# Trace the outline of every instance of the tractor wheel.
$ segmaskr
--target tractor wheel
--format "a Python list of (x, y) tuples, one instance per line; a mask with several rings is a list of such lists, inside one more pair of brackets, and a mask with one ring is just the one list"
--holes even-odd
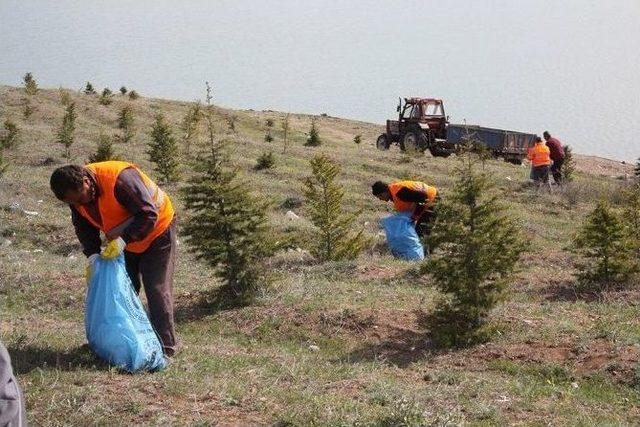
[(386, 134), (382, 134), (377, 138), (376, 143), (376, 148), (380, 150), (388, 150), (390, 145), (387, 137)]
[(420, 150), (420, 136), (417, 132), (413, 131), (408, 131), (404, 136), (400, 142), (400, 147), (402, 151), (408, 151), (415, 152)]

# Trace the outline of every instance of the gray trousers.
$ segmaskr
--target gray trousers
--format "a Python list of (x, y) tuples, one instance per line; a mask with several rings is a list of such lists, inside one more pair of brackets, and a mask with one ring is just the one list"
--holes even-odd
[(26, 427), (25, 406), (24, 398), (13, 372), (10, 357), (7, 350), (0, 341), (0, 427)]

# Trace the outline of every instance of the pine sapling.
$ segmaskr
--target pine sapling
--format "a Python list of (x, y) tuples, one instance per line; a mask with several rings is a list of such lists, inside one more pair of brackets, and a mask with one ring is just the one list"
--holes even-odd
[(29, 95), (34, 95), (37, 93), (38, 89), (37, 83), (34, 78), (31, 72), (27, 72), (23, 78), (23, 80), (25, 87), (25, 92)]
[(121, 88), (119, 90), (122, 96), (126, 95), (127, 93), (127, 88), (125, 86), (121, 86)]
[(254, 169), (257, 170), (269, 169), (273, 167), (275, 163), (275, 159), (273, 153), (270, 151), (266, 152), (263, 152), (258, 158), (255, 166)]
[(576, 277), (581, 285), (595, 287), (599, 290), (612, 284), (627, 282), (635, 268), (632, 258), (634, 252), (632, 243), (621, 219), (606, 201), (600, 201), (595, 208), (587, 217), (574, 241), (573, 251), (580, 257), (577, 263), (578, 270)]
[(321, 141), (318, 130), (316, 126), (316, 122), (314, 117), (311, 122), (311, 126), (307, 139), (306, 146), (320, 146), (322, 142)]
[(286, 153), (288, 141), (288, 135), (290, 126), (290, 122), (289, 119), (290, 115), (291, 114), (287, 113), (284, 118), (281, 124), (281, 126), (283, 133), (283, 153)]
[(353, 140), (355, 144), (359, 144), (358, 145), (362, 142), (362, 137), (359, 133), (358, 135), (355, 135)]
[(87, 95), (95, 95), (96, 93), (96, 91), (92, 84), (88, 81), (87, 81), (84, 89), (84, 93)]
[(203, 114), (200, 102), (197, 102), (188, 107), (188, 109), (182, 121), (181, 126), (182, 136), (185, 153), (188, 157), (191, 155), (191, 147), (198, 137), (199, 126)]
[(74, 142), (75, 120), (76, 120), (75, 103), (72, 103), (67, 106), (61, 125), (57, 132), (57, 142), (64, 146), (64, 156), (67, 160), (71, 160), (71, 153), (70, 148)]
[(99, 99), (99, 103), (102, 105), (110, 105), (112, 102), (113, 93), (112, 92), (109, 88), (104, 88), (101, 95)]
[(121, 134), (117, 136), (118, 141), (125, 143), (129, 143), (133, 138), (135, 134), (134, 125), (135, 120), (132, 107), (126, 104), (120, 111), (118, 115), (118, 128), (121, 130)]
[(97, 149), (96, 153), (91, 156), (89, 160), (90, 163), (100, 162), (110, 160), (119, 160), (118, 156), (114, 153), (112, 138), (104, 134), (99, 134)]
[(453, 192), (438, 204), (436, 220), (429, 238), (429, 245), (434, 254), (423, 264), (422, 272), (431, 275), (436, 286), (445, 296), (432, 318), (431, 328), (434, 340), (442, 346), (462, 346), (469, 345), (488, 339), (490, 331), (487, 317), (496, 304), (506, 297), (510, 277), (525, 246), (517, 224), (502, 204), (487, 173), (478, 171), (478, 164), (484, 163), (481, 156), (468, 152), (462, 156), (462, 165), (455, 170), (456, 179)]
[(155, 121), (151, 133), (151, 139), (147, 153), (149, 156), (149, 160), (155, 164), (154, 169), (160, 177), (161, 182), (168, 183), (176, 182), (180, 178), (179, 170), (178, 147), (169, 124), (165, 120), (163, 114), (156, 114)]
[(568, 144), (564, 148), (565, 158), (561, 168), (561, 172), (563, 181), (570, 182), (574, 180), (575, 167), (576, 167), (572, 149)]
[(137, 100), (140, 96), (135, 90), (131, 90), (130, 92), (129, 90), (129, 95), (128, 95), (130, 100)]
[(0, 133), (0, 149), (5, 148), (10, 149), (15, 147), (18, 145), (20, 137), (20, 131), (17, 125), (12, 121), (10, 119), (6, 119), (4, 123), (4, 129), (2, 133)]
[(340, 172), (340, 166), (325, 155), (316, 155), (310, 162), (312, 173), (305, 181), (304, 193), (309, 211), (310, 219), (317, 229), (317, 238), (316, 243), (312, 248), (312, 253), (322, 261), (333, 261), (349, 259), (355, 259), (368, 242), (363, 233), (363, 229), (353, 232), (353, 224), (362, 211), (357, 211), (353, 213), (346, 213), (343, 207), (344, 189), (335, 181)]

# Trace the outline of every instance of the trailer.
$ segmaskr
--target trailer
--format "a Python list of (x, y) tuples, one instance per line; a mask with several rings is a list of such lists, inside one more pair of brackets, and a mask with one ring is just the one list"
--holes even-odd
[(487, 147), (496, 157), (502, 157), (506, 161), (517, 164), (520, 164), (527, 154), (528, 148), (534, 145), (536, 135), (528, 133), (499, 129), (471, 125), (449, 124), (447, 128), (446, 140), (449, 147), (457, 147), (464, 143), (476, 141)]

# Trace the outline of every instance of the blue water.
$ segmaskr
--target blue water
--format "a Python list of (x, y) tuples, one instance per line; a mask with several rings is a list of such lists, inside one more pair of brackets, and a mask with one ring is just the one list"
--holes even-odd
[(33, 72), (41, 86), (80, 88), (90, 79), (98, 89), (107, 86), (116, 90), (123, 84), (147, 96), (190, 100), (204, 97), (204, 80), (214, 83), (216, 102), (223, 106), (326, 114), (380, 123), (394, 115), (398, 96), (428, 96), (442, 98), (452, 121), (540, 133), (547, 129), (580, 152), (631, 161), (640, 155), (640, 53), (640, 0), (590, 1), (586, 0), (450, 1), (202, 1), (32, 1), (0, 0), (0, 84), (18, 85), (25, 71)]

